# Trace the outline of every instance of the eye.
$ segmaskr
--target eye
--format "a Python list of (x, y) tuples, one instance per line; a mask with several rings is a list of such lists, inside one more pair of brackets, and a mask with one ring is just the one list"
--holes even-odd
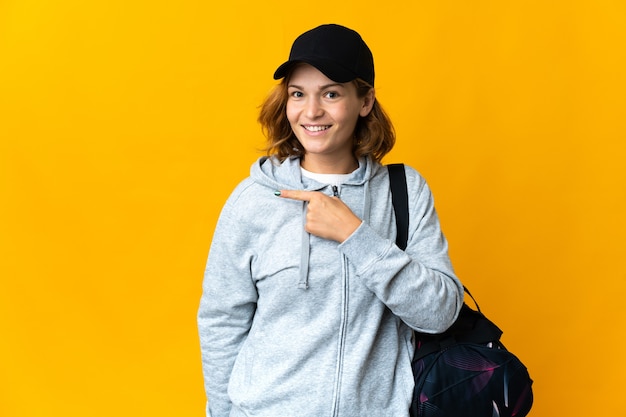
[(293, 91), (290, 93), (290, 97), (296, 98), (300, 98), (303, 97), (303, 93), (300, 91)]
[(338, 92), (334, 91), (329, 91), (324, 94), (324, 95), (326, 98), (333, 99), (339, 97), (339, 96)]

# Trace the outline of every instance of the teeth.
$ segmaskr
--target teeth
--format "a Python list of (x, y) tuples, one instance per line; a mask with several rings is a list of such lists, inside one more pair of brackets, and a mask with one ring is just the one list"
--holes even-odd
[(329, 128), (331, 126), (303, 126), (306, 130), (314, 132), (317, 132), (325, 130)]

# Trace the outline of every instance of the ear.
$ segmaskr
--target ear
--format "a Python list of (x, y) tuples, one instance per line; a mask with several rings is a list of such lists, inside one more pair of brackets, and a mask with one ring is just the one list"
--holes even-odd
[(371, 111), (373, 107), (375, 100), (375, 91), (372, 87), (364, 97), (363, 100), (363, 104), (359, 113), (361, 117), (366, 117)]

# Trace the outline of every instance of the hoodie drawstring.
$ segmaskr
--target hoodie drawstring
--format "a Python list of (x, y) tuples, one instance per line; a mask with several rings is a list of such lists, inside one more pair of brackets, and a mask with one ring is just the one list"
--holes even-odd
[(301, 248), (300, 273), (300, 279), (298, 284), (298, 288), (307, 290), (309, 286), (309, 277), (308, 279), (310, 248), (310, 234), (305, 230), (307, 203), (306, 201), (303, 202), (302, 217), (302, 229)]
[[(302, 220), (301, 253), (300, 266), (299, 270), (300, 276), (298, 284), (298, 288), (307, 290), (309, 287), (309, 269), (310, 247), (310, 234), (305, 229), (307, 206), (307, 202), (305, 200), (302, 207)], [(370, 217), (370, 210), (371, 204), (370, 197), (369, 182), (366, 182), (363, 187), (364, 198), (363, 209), (363, 221), (367, 223)], [(334, 196), (338, 196), (338, 191), (336, 186), (333, 186), (333, 192)]]
[(363, 194), (364, 201), (363, 206), (363, 216), (362, 221), (368, 224), (369, 224), (370, 214), (371, 205), (370, 192), (369, 186), (370, 184), (368, 180), (364, 185), (363, 188), (364, 189)]

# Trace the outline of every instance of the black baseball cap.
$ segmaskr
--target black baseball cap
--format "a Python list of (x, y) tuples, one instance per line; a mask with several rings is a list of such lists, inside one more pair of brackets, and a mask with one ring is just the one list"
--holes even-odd
[(294, 42), (290, 51), (289, 60), (278, 67), (274, 74), (274, 79), (280, 79), (286, 76), (288, 72), (294, 64), (303, 62), (312, 65), (333, 81), (343, 83), (359, 78), (374, 86), (375, 75), (374, 70), (373, 56), (369, 48), (357, 32), (344, 26), (333, 24), (319, 26), (300, 35)]

